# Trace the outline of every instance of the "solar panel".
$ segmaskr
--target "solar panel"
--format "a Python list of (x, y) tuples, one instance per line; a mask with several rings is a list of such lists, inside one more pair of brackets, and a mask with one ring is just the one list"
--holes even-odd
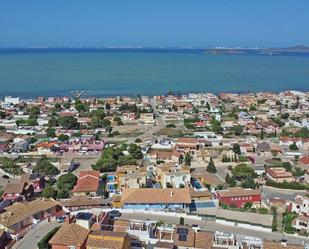
[(186, 228), (177, 228), (177, 234), (182, 235), (188, 235), (188, 229)]
[(187, 236), (185, 235), (179, 235), (179, 241), (187, 241)]

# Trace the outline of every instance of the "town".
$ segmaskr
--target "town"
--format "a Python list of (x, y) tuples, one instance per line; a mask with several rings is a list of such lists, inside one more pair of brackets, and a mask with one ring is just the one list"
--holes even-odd
[(150, 248), (160, 249), (177, 248), (227, 248), (270, 249), (283, 248), (292, 249), (309, 248), (309, 92), (296, 91), (249, 93), (206, 93), (174, 94), (171, 89), (168, 94), (157, 96), (120, 96), (100, 98), (78, 96), (62, 97), (39, 97), (31, 99), (6, 96), (0, 102), (0, 248), (50, 248), (91, 249), (102, 248), (121, 249)]

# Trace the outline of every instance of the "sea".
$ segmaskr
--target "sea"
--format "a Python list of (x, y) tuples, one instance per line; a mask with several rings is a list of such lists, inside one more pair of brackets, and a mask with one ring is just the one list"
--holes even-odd
[(43, 48), (39, 49), (1, 48), (0, 53), (0, 97), (9, 95), (30, 98), (40, 96), (69, 96), (76, 91), (84, 91), (84, 96), (91, 96), (102, 97), (120, 95), (155, 95), (166, 94), (171, 91), (176, 94), (182, 94), (196, 92), (211, 92), (215, 93), (226, 92), (251, 92), (272, 91), (277, 92), (287, 90), (309, 91), (309, 53), (304, 52), (292, 53), (282, 53), (273, 55), (250, 52), (243, 54), (212, 54), (204, 49), (132, 49), (116, 48), (112, 49), (80, 48), (65, 48), (59, 49)]

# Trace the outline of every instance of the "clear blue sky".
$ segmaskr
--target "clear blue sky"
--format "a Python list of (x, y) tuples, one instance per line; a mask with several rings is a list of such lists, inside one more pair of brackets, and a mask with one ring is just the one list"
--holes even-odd
[(0, 0), (0, 46), (206, 46), (213, 45), (236, 46), (291, 46), (300, 44), (309, 45), (309, 0), (172, 0), (38, 0)]

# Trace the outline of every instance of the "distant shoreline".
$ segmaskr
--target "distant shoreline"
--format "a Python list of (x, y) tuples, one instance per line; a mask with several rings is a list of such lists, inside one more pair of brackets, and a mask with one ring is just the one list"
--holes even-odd
[[(309, 87), (308, 90), (302, 90), (288, 89), (280, 91), (243, 91), (209, 92), (198, 91), (192, 92), (173, 92), (174, 97), (175, 96), (179, 95), (200, 94), (213, 94), (217, 96), (222, 93), (231, 94), (252, 94), (267, 93), (278, 94), (282, 92), (296, 92), (309, 93)], [(67, 97), (74, 98), (74, 93), (81, 92), (81, 90), (73, 90), (75, 91), (71, 91), (55, 94), (34, 94), (29, 93), (21, 94), (0, 94), (0, 99), (2, 99), (7, 96), (18, 97), (25, 100), (32, 99), (39, 97)], [(96, 91), (86, 91), (84, 92), (86, 93), (82, 94), (81, 99), (94, 98), (98, 98), (121, 97), (137, 97), (138, 95), (143, 96), (149, 97), (158, 96), (168, 96), (169, 94), (168, 92), (159, 94), (155, 94), (151, 95), (135, 93), (129, 94), (97, 94)]]
[(297, 55), (301, 54), (302, 55), (309, 56), (309, 47), (301, 46), (285, 48), (245, 48), (237, 47), (233, 48), (219, 47), (201, 48), (203, 47), (0, 47), (0, 54), (21, 53), (52, 53), (50, 52), (58, 53), (62, 53), (66, 52), (70, 53), (79, 52), (145, 52), (179, 53), (196, 53), (217, 54), (242, 55), (246, 54), (253, 55)]

